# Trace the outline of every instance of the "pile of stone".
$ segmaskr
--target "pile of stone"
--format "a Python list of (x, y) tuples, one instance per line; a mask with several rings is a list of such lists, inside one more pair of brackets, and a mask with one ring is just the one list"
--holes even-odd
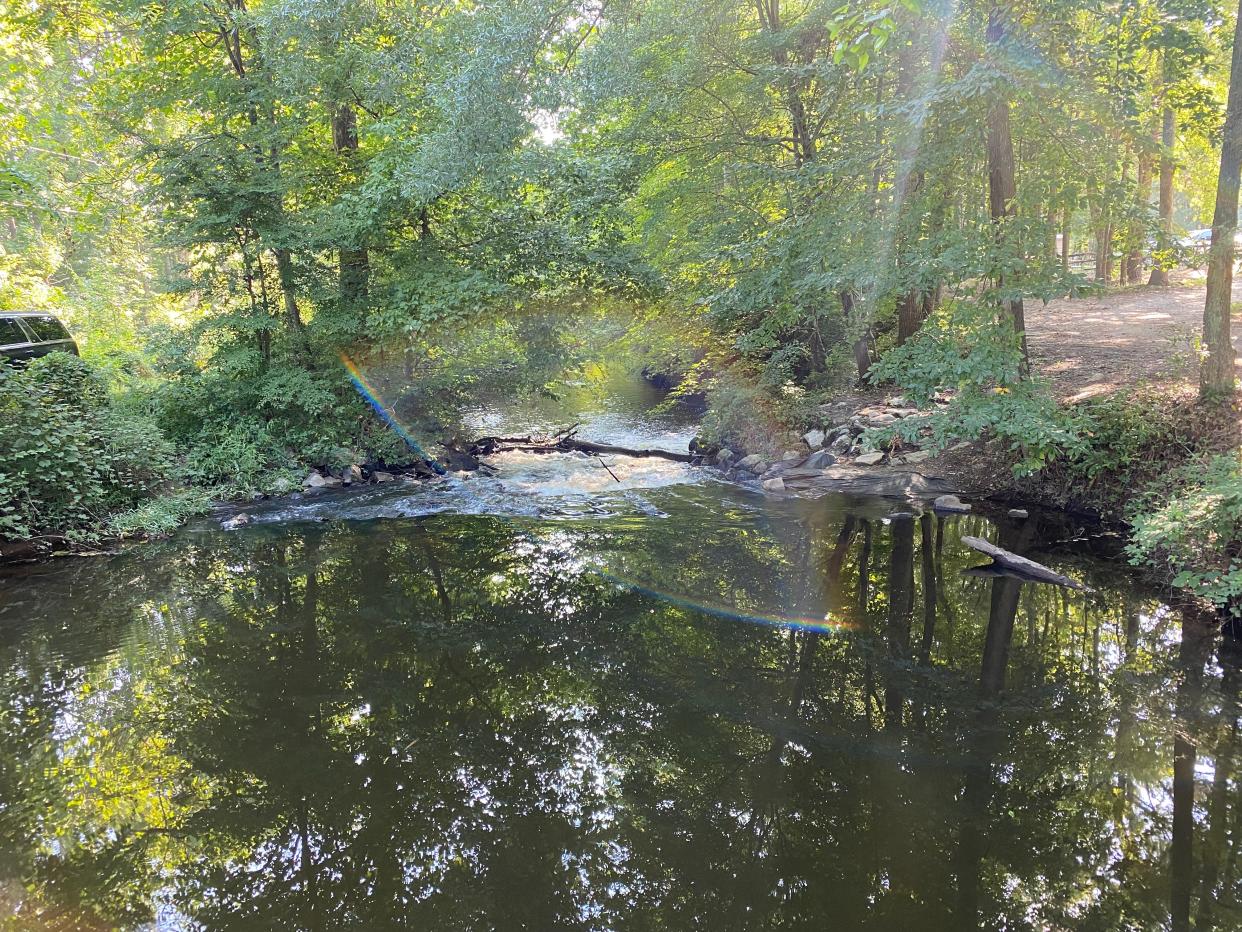
[(408, 467), (387, 467), (375, 465), (351, 464), (347, 466), (336, 468), (323, 467), (311, 470), (303, 480), (302, 488), (307, 491), (319, 491), (366, 484), (378, 484), (389, 483), (402, 479), (421, 479), (433, 477), (434, 473), (426, 464), (418, 463)]
[[(819, 411), (824, 426), (807, 431), (802, 440), (813, 450), (825, 448), (837, 456), (850, 459), (858, 466), (877, 466), (886, 460), (887, 454), (871, 445), (866, 431), (893, 427), (903, 420), (927, 417), (927, 412), (921, 411), (904, 398), (898, 396), (854, 410), (843, 408), (840, 403), (822, 406)], [(916, 464), (927, 459), (932, 455), (929, 451), (913, 449), (893, 462)]]
[[(931, 459), (934, 451), (920, 448), (917, 441), (897, 440), (886, 449), (879, 449), (872, 445), (871, 431), (892, 427), (904, 421), (926, 418), (935, 411), (920, 410), (902, 396), (895, 396), (859, 407), (849, 401), (827, 404), (818, 409), (820, 424), (802, 434), (795, 450), (786, 450), (778, 458), (760, 453), (745, 454), (726, 448), (715, 453), (714, 463), (734, 479), (758, 478), (768, 491), (782, 491), (790, 481), (807, 480), (824, 475), (825, 471), (837, 466), (876, 467), (883, 465), (914, 466)], [(948, 396), (935, 398), (936, 407), (949, 403)], [(961, 443), (950, 449), (959, 449), (970, 445)]]

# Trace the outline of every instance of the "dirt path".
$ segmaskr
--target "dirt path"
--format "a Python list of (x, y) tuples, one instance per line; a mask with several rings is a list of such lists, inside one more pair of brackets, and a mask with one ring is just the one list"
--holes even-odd
[[(1201, 332), (1205, 289), (1202, 278), (1189, 278), (1166, 288), (1145, 287), (1093, 297), (1054, 300), (1045, 306), (1028, 299), (1025, 309), (1030, 350), (1034, 367), (1054, 384), (1058, 396), (1068, 400), (1080, 400), (1141, 383), (1165, 385), (1178, 391), (1197, 385), (1198, 359), (1195, 347)], [(1234, 280), (1234, 344), (1242, 351), (1242, 316), (1236, 312), (1242, 299), (1242, 281)]]

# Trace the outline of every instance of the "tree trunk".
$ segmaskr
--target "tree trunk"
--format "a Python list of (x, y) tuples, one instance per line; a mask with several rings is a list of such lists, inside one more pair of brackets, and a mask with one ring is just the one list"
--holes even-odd
[[(990, 218), (996, 227), (996, 240), (1002, 254), (1011, 237), (1007, 222), (1016, 214), (1016, 184), (1015, 163), (1010, 123), (1010, 110), (1007, 97), (1002, 97), (994, 102), (988, 114), (986, 142), (988, 169)], [(1020, 372), (1023, 377), (1029, 376), (1029, 359), (1025, 329), (1023, 300), (1020, 296), (1001, 299), (1001, 305), (1019, 341), (1021, 355)], [(986, 34), (987, 42), (994, 54), (998, 54), (1005, 40), (1009, 10), (998, 3), (991, 6)], [(997, 274), (998, 289), (1003, 293), (1007, 283), (1003, 274)]]
[(304, 333), (304, 326), (296, 299), (296, 287), (290, 251), (283, 247), (272, 250), (276, 261), (278, 277), (280, 282), (287, 324), (295, 336), (302, 340)]
[[(1127, 278), (1130, 283), (1135, 284), (1139, 283), (1141, 277), (1145, 250), (1145, 227), (1141, 215), (1132, 222), (1129, 234), (1130, 250), (1127, 259)], [(1143, 214), (1149, 203), (1151, 180), (1151, 157), (1143, 151), (1138, 157), (1136, 185), (1137, 189), (1137, 202)]]
[(1045, 247), (1044, 254), (1045, 262), (1050, 266), (1055, 265), (1058, 259), (1056, 244), (1057, 234), (1057, 212), (1055, 206), (1050, 205), (1047, 209), (1045, 228)]
[[(244, 85), (252, 84), (252, 71), (248, 69), (244, 54), (242, 39), (243, 34), (238, 22), (247, 10), (245, 0), (227, 0), (226, 7), (229, 11), (229, 21), (220, 27), (219, 35), (228, 58), (230, 66), (238, 80)], [(296, 299), (296, 284), (290, 252), (287, 247), (270, 248), (276, 263), (278, 280), (281, 288), (287, 323), (296, 340), (305, 348), (305, 332)], [(280, 150), (274, 146), (266, 155), (267, 165), (263, 165), (265, 157), (261, 149), (254, 149), (255, 162), (260, 169), (269, 168), (279, 183), (281, 175)], [(288, 228), (281, 192), (277, 190), (273, 197), (272, 207), (277, 219), (277, 226)], [(261, 118), (257, 107), (252, 104), (247, 115), (251, 126), (256, 126)], [(258, 74), (262, 74), (262, 57), (257, 50), (254, 55), (254, 62), (259, 68)], [(267, 117), (275, 129), (275, 111), (269, 107)], [(258, 47), (252, 31), (246, 32), (256, 51)], [(260, 250), (258, 258), (261, 267), (261, 242), (256, 248)]]
[[(865, 383), (872, 363), (868, 339), (869, 335), (869, 328), (864, 327), (853, 343), (853, 353), (859, 376), (859, 383)], [(848, 328), (851, 320), (859, 313), (852, 293), (847, 290), (840, 293), (840, 297)]]
[[(1125, 254), (1120, 259), (1118, 270), (1118, 284), (1124, 286), (1129, 282), (1128, 243), (1129, 228), (1124, 226), (1121, 230), (1121, 241), (1119, 245)], [(1123, 160), (1120, 171), (1119, 184), (1119, 190), (1124, 190), (1128, 187), (1127, 165)], [(1127, 157), (1129, 153), (1127, 149)]]
[(896, 340), (898, 346), (903, 345), (915, 334), (921, 325), (922, 321), (923, 302), (920, 295), (915, 291), (908, 291), (899, 297), (898, 304), (898, 326)]
[[(339, 251), (339, 294), (342, 305), (349, 309), (365, 305), (368, 295), (370, 270), (368, 249), (364, 246), (342, 246)], [(339, 104), (332, 114), (332, 133), (334, 150), (347, 165), (358, 149), (357, 118), (353, 107), (347, 104)]]
[(1235, 29), (1227, 107), (1223, 138), (1207, 278), (1207, 292), (1204, 315), (1204, 342), (1207, 352), (1200, 372), (1200, 396), (1205, 397), (1232, 392), (1236, 378), (1235, 362), (1230, 330), (1234, 237), (1237, 226), (1240, 175), (1242, 171), (1242, 2)]
[(1068, 277), (1069, 271), (1069, 258), (1071, 250), (1071, 211), (1069, 206), (1064, 206), (1062, 216), (1062, 231), (1061, 254), (1060, 258), (1062, 275), (1064, 277)]
[[(925, 181), (924, 172), (914, 170), (921, 125), (921, 120), (911, 118), (910, 124), (899, 131), (895, 150), (895, 194), (892, 209), (893, 234), (897, 245), (897, 265), (899, 270), (908, 265), (904, 219), (913, 220), (912, 229), (916, 238), (921, 217), (905, 218), (906, 206), (911, 194), (919, 191)], [(925, 303), (919, 289), (912, 287), (898, 298), (898, 326), (896, 340), (898, 346), (903, 345), (916, 333), (923, 322)], [(911, 106), (915, 97), (914, 77), (917, 69), (917, 50), (914, 42), (903, 43), (898, 48), (897, 99), (902, 105)]]
[(1112, 277), (1112, 229), (1111, 224), (1106, 224), (1097, 230), (1096, 239), (1095, 270), (1095, 280), (1106, 284), (1110, 282)]
[[(1161, 251), (1172, 249), (1172, 226), (1175, 164), (1173, 158), (1173, 149), (1175, 142), (1175, 117), (1173, 109), (1165, 105), (1162, 118), (1160, 171), (1159, 180), (1159, 223), (1158, 246)], [(1148, 284), (1166, 286), (1170, 283), (1168, 269), (1158, 266), (1154, 266)]]

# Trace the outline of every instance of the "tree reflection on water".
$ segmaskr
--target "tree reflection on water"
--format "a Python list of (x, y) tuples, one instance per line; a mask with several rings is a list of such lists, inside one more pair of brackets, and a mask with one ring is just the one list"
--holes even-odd
[[(1103, 564), (1063, 555), (1100, 590), (1091, 595), (962, 573), (975, 562), (957, 538), (988, 530), (979, 520), (868, 516), (828, 510), (796, 519), (728, 514), (702, 534), (688, 533), (669, 500), (673, 520), (517, 523), (481, 517), (196, 534), (163, 548), (10, 580), (0, 624), (0, 872), (6, 922), (16, 928), (107, 928), (156, 921), (169, 928), (718, 929), (1235, 928), (1240, 922), (1238, 860), (1242, 815), (1237, 784), (1239, 648), (1192, 611), (1166, 608)], [(831, 616), (853, 624), (834, 628), (760, 626), (695, 609), (692, 603), (735, 606), (739, 616)], [(999, 543), (1022, 553), (1037, 545), (1030, 532), (1001, 527)]]

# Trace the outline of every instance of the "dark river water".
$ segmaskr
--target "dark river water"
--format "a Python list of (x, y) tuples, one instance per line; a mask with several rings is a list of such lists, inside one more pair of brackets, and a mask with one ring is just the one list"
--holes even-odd
[[(253, 525), (230, 533), (207, 520), (169, 540), (109, 557), (11, 569), (0, 580), (0, 927), (7, 929), (838, 930), (1239, 928), (1241, 809), (1237, 780), (1242, 653), (1205, 618), (1162, 602), (1063, 523), (892, 515), (896, 502), (766, 497), (676, 463), (615, 459), (619, 483), (586, 457), (510, 457), (496, 476), (352, 493), (257, 508)], [(971, 533), (1027, 554), (1095, 587), (1091, 594), (968, 572), (985, 561), (959, 541)], [(678, 423), (629, 418), (632, 436), (685, 444)], [(616, 439), (616, 421), (587, 424)]]

